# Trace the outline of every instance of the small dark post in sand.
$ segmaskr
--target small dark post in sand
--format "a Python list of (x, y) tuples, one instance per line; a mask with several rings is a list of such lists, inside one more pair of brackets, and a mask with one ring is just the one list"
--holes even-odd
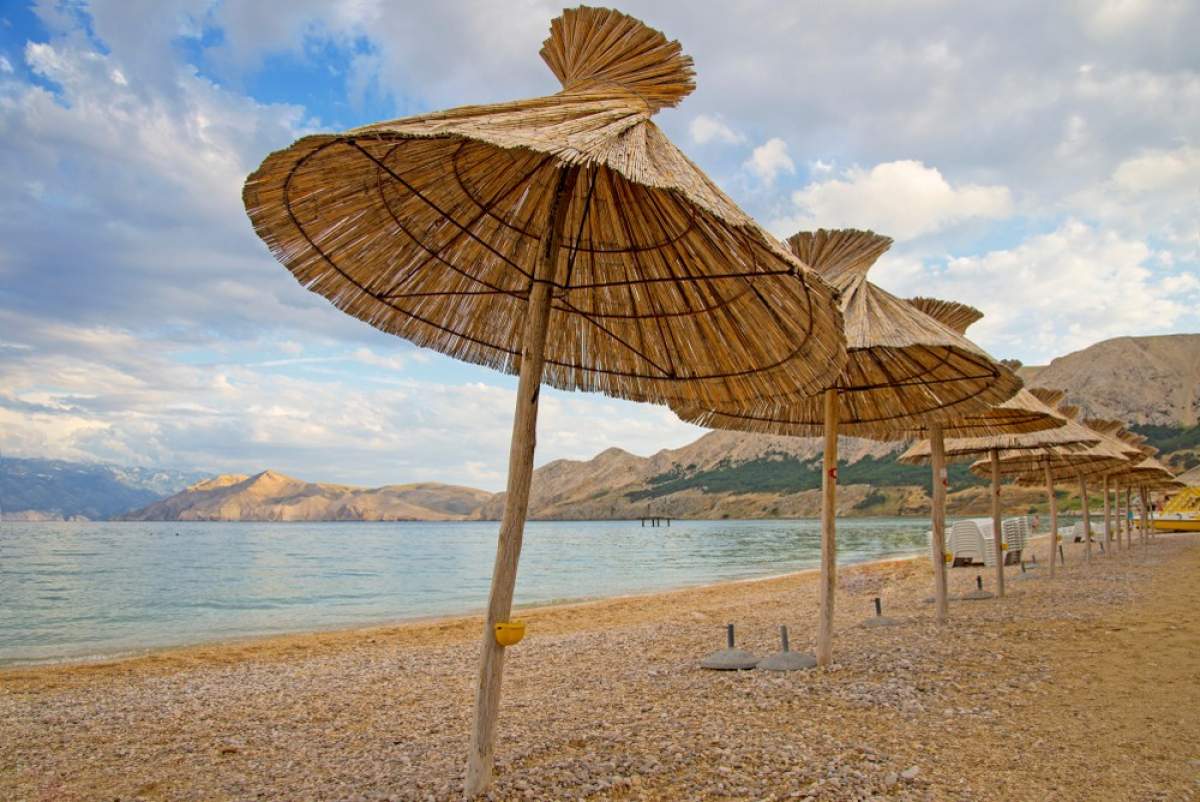
[(976, 589), (972, 591), (962, 594), (961, 598), (965, 600), (984, 600), (994, 598), (994, 593), (984, 590), (982, 576), (976, 576)]
[(894, 626), (900, 623), (898, 620), (888, 617), (882, 615), (882, 602), (880, 597), (873, 598), (874, 616), (868, 618), (863, 621), (862, 625), (868, 627), (875, 627)]

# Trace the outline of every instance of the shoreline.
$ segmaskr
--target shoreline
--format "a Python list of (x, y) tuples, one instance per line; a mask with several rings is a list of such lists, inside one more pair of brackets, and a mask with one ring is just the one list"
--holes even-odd
[[(725, 623), (736, 623), (739, 647), (761, 657), (779, 650), (779, 625), (788, 625), (796, 651), (810, 651), (817, 624), (819, 574), (812, 570), (716, 583), (697, 588), (537, 607), (523, 611), (530, 633), (508, 653), (497, 753), (495, 800), (585, 799), (591, 802), (808, 798), (822, 802), (849, 799), (1062, 800), (1191, 798), (1200, 763), (1200, 621), (1191, 613), (1200, 601), (1200, 535), (1154, 537), (1153, 546), (1084, 559), (1084, 544), (1064, 544), (1068, 561), (1051, 581), (1044, 563), (1049, 537), (1031, 545), (1043, 567), (1024, 576), (1013, 566), (1008, 596), (981, 601), (957, 600), (986, 568), (952, 569), (950, 620), (940, 625), (933, 618), (930, 561), (914, 557), (860, 563), (839, 571), (833, 666), (795, 673), (703, 671), (698, 660), (725, 645)], [(0, 771), (0, 799), (67, 802), (116, 798), (183, 802), (198, 799), (460, 799), (478, 665), (480, 618), (460, 618), (186, 649), (117, 661), (0, 673), (0, 753), (14, 756)], [(865, 626), (878, 596), (895, 626)]]
[[(337, 627), (254, 634), (171, 645), (129, 649), (95, 655), (0, 663), (0, 686), (6, 677), (43, 671), (114, 667), (129, 663), (182, 662), (201, 654), (212, 658), (224, 650), (243, 657), (247, 652), (268, 651), (285, 644), (290, 648), (302, 647), (309, 640), (315, 645), (334, 639), (338, 641), (408, 631), (444, 630), (482, 622), (483, 607), (471, 612), (421, 616)], [(715, 581), (641, 592), (514, 605), (514, 613), (536, 617), (583, 610), (603, 605), (670, 600), (673, 596), (695, 592), (721, 592), (738, 586), (788, 581), (819, 574), (819, 565), (796, 571)], [(883, 568), (893, 564), (910, 563), (927, 556), (921, 552), (839, 564), (839, 575), (855, 569)]]

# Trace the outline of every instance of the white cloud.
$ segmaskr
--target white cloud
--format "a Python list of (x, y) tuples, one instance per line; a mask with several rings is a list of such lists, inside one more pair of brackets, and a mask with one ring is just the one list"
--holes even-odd
[(1200, 146), (1183, 145), (1173, 149), (1147, 149), (1120, 162), (1113, 170), (1110, 177), (1072, 195), (1065, 203), (1078, 214), (1099, 221), (1111, 228), (1125, 232), (1130, 236), (1153, 237), (1166, 242), (1169, 248), (1157, 257), (1166, 266), (1196, 264), (1200, 261), (1200, 230), (1198, 220), (1200, 205)]
[[(469, 0), (430, 4), (388, 4), (370, 0), (295, 0), (284, 5), (206, 0), (91, 0), (85, 5), (38, 4), (51, 40), (27, 47), (25, 60), (41, 80), (30, 84), (0, 61), (0, 333), (0, 446), (25, 453), (244, 470), (272, 466), (304, 476), (358, 482), (433, 478), (498, 486), (505, 470), (513, 381), (412, 348), (351, 319), (297, 285), (250, 232), (239, 198), (241, 180), (264, 155), (304, 131), (314, 110), (254, 100), (243, 89), (274, 56), (344, 78), (345, 86), (295, 86), (297, 104), (327, 93), (350, 101), (319, 106), (326, 127), (354, 123), (361, 107), (379, 102), (397, 114), (553, 92), (558, 86), (535, 54), (561, 4), (535, 0), (516, 5)], [(710, 174), (782, 235), (812, 225), (870, 226), (902, 240), (872, 274), (885, 287), (973, 301), (989, 314), (972, 332), (999, 354), (1037, 361), (1107, 336), (1200, 328), (1200, 240), (1196, 231), (1200, 97), (1194, 42), (1200, 37), (1200, 5), (1179, 1), (1056, 4), (1019, 0), (994, 8), (914, 4), (779, 5), (766, 15), (673, 1), (637, 5), (628, 10), (681, 41), (698, 66), (698, 93), (656, 119), (681, 143), (740, 146), (696, 148)], [(682, 443), (696, 434), (664, 409), (546, 391), (537, 459), (583, 458), (613, 444), (644, 452)], [(786, 131), (745, 157), (746, 131)], [(181, 60), (202, 50), (201, 73)], [(793, 180), (798, 160), (810, 177)]]
[(0, 54), (0, 73), (10, 74), (14, 73), (14, 68), (12, 64), (6, 56)]
[(693, 118), (689, 126), (689, 130), (692, 140), (698, 144), (706, 144), (714, 141), (726, 144), (736, 144), (744, 141), (745, 137), (734, 130), (718, 115), (700, 114)]
[(879, 164), (868, 170), (857, 167), (849, 168), (838, 178), (813, 182), (792, 194), (796, 214), (773, 223), (771, 227), (781, 234), (815, 227), (847, 227), (870, 228), (899, 240), (911, 239), (971, 219), (1005, 219), (1013, 213), (1013, 204), (1010, 191), (1004, 186), (969, 184), (951, 185), (937, 169), (911, 159)]
[(1122, 190), (1132, 193), (1143, 193), (1164, 190), (1175, 190), (1184, 187), (1194, 190), (1200, 187), (1200, 147), (1185, 146), (1174, 150), (1150, 150), (1136, 157), (1123, 161), (1113, 173), (1113, 182)]
[(1145, 243), (1077, 221), (1069, 221), (1051, 232), (1030, 237), (1013, 248), (944, 260), (943, 264), (912, 270), (910, 261), (900, 258), (872, 278), (902, 296), (923, 295), (953, 299), (975, 306), (986, 314), (971, 330), (971, 338), (990, 348), (996, 356), (1017, 356), (1028, 362), (1042, 362), (1110, 337), (1166, 333), (1182, 325), (1199, 323), (1196, 309), (1200, 302), (1200, 282), (1190, 273), (1164, 277), (1148, 267), (1155, 254)]
[(767, 185), (772, 184), (780, 173), (794, 174), (795, 170), (794, 163), (788, 154), (788, 147), (786, 142), (779, 138), (772, 138), (754, 149), (751, 156), (745, 163), (745, 167)]
[[(393, 339), (390, 350), (354, 348), (323, 357), (271, 359), (249, 364), (236, 358), (249, 350), (295, 353), (292, 341), (229, 343), (232, 361), (180, 362), (182, 345), (107, 326), (80, 326), (15, 316), (0, 311), (0, 329), (15, 334), (0, 358), (0, 450), (9, 455), (199, 468), (216, 472), (253, 472), (269, 467), (309, 479), (364, 484), (426, 480), (471, 484), (493, 490), (501, 489), (506, 471), (515, 381), (488, 373), (496, 382), (451, 382), (413, 378), (402, 352), (408, 346)], [(680, 421), (664, 407), (634, 404), (595, 395), (546, 390), (541, 395), (537, 464), (560, 458), (586, 459), (616, 443), (643, 453), (681, 445), (699, 435), (699, 429)]]

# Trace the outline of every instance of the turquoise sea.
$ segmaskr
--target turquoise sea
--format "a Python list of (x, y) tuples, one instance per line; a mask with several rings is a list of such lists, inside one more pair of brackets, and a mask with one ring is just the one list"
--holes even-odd
[[(498, 527), (496, 522), (416, 523), (30, 523), (0, 522), (0, 664), (80, 659), (256, 635), (348, 627), (423, 617), (478, 612), (486, 603)], [(819, 565), (819, 521), (807, 520), (673, 521), (671, 527), (641, 527), (638, 521), (532, 522), (527, 526), (516, 594), (517, 605), (610, 596), (790, 572)], [(838, 524), (839, 562), (848, 563), (925, 551), (927, 521), (915, 518), (841, 519)]]

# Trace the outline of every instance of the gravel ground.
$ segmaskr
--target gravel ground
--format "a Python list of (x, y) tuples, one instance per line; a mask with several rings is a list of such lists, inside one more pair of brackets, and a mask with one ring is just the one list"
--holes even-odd
[[(930, 571), (922, 560), (846, 568), (841, 575), (834, 667), (794, 673), (702, 671), (697, 660), (723, 644), (726, 621), (738, 624), (740, 646), (764, 656), (777, 649), (777, 626), (789, 625), (794, 649), (812, 649), (818, 587), (811, 574), (528, 611), (529, 636), (509, 651), (493, 799), (1186, 800), (1200, 798), (1200, 625), (1196, 624), (1200, 537), (1164, 536), (1146, 549), (1083, 561), (1081, 546), (1068, 546), (1069, 568), (1051, 581), (1042, 567), (1024, 582), (1012, 568), (1007, 598), (953, 603), (948, 625), (932, 622)], [(316, 634), (179, 650), (111, 663), (0, 671), (0, 800), (445, 800), (460, 795), (480, 621), (457, 619), (349, 632)], [(953, 569), (951, 592), (970, 590), (978, 573), (991, 586), (991, 569)], [(877, 594), (897, 627), (861, 627)]]

